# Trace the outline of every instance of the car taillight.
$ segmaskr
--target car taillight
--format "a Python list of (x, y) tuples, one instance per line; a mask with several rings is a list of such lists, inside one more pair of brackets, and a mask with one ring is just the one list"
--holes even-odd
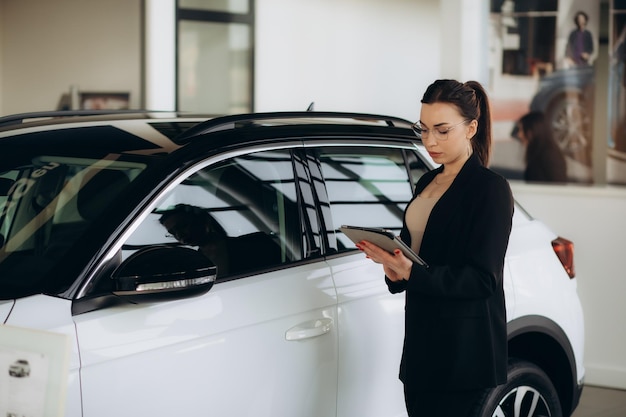
[(574, 261), (574, 243), (562, 237), (558, 237), (552, 241), (552, 246), (556, 254), (570, 278), (575, 278)]

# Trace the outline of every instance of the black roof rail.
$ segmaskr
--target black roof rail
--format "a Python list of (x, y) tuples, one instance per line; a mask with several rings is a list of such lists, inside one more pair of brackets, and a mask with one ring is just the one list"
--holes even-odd
[(45, 111), (21, 113), (0, 117), (0, 126), (4, 126), (16, 124), (21, 124), (30, 119), (63, 117), (86, 116), (112, 115), (117, 114), (138, 114), (159, 113), (163, 112), (168, 113), (176, 113), (172, 111), (162, 111), (140, 110), (123, 109), (119, 110), (69, 110)]
[(336, 112), (296, 111), (294, 112), (273, 112), (241, 114), (224, 116), (211, 119), (194, 126), (175, 138), (174, 142), (181, 143), (193, 137), (212, 132), (231, 129), (236, 127), (236, 125), (254, 125), (256, 121), (265, 121), (275, 119), (303, 118), (310, 119), (326, 119), (330, 118), (341, 119), (352, 119), (356, 121), (360, 120), (372, 122), (382, 122), (391, 127), (402, 125), (406, 125), (410, 126), (410, 122), (404, 119), (397, 117), (360, 113)]

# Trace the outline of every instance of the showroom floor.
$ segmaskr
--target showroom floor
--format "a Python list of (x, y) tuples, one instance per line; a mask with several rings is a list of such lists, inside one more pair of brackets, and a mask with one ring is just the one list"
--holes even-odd
[(626, 390), (609, 389), (605, 388), (590, 386), (585, 386), (582, 395), (579, 405), (575, 412), (571, 417), (626, 417)]

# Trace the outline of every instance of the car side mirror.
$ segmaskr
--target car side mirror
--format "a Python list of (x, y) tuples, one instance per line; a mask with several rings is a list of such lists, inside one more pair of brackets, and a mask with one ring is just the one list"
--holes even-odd
[(211, 289), (217, 277), (217, 267), (206, 257), (197, 251), (190, 248), (171, 246), (154, 246), (137, 251), (122, 263), (113, 273), (112, 277), (114, 282), (113, 293), (117, 296), (135, 303), (141, 303), (186, 298), (203, 294)]

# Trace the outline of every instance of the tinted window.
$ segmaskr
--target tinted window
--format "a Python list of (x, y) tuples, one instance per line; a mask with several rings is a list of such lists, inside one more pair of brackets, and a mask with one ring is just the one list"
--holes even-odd
[(96, 244), (93, 231), (120, 201), (120, 196), (145, 167), (142, 163), (126, 161), (120, 156), (110, 155), (108, 160), (50, 155), (31, 155), (29, 159), (20, 159), (20, 164), (11, 169), (0, 171), (3, 195), (0, 199), (0, 293), (3, 298), (12, 298), (40, 292), (61, 292), (75, 279), (70, 273), (52, 274), (54, 268), (67, 265), (68, 258), (74, 261), (78, 258), (89, 255), (83, 242)]
[[(344, 224), (387, 228), (399, 232), (402, 226), (404, 209), (412, 196), (413, 182), (427, 170), (414, 153), (398, 149), (374, 148), (333, 148), (329, 147), (318, 150), (322, 171), (327, 189), (331, 213), (335, 229)], [(338, 249), (354, 249), (354, 244), (337, 230)]]
[(218, 266), (219, 279), (242, 273), (246, 273), (302, 259), (296, 190), (290, 152), (284, 151), (272, 151), (252, 154), (234, 158), (204, 169), (187, 178), (168, 195), (142, 224), (125, 245), (123, 257), (142, 247), (158, 244), (187, 245), (198, 249)]

